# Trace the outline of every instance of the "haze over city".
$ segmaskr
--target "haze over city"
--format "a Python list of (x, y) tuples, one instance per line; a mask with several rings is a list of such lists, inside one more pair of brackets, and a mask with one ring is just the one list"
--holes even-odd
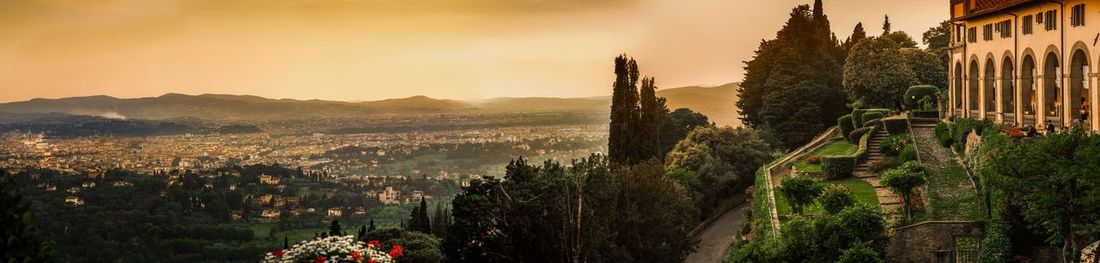
[[(481, 99), (497, 97), (581, 97), (610, 95), (611, 71), (605, 70), (609, 58), (624, 52), (643, 62), (642, 74), (656, 77), (659, 88), (695, 85), (718, 85), (742, 80), (743, 67), (761, 40), (773, 38), (794, 4), (809, 4), (813, 1), (732, 0), (718, 1), (590, 1), (568, 0), (538, 1), (475, 0), (469, 1), (294, 0), (262, 1), (164, 0), (14, 0), (0, 2), (0, 102), (96, 95), (106, 95), (124, 98), (159, 96), (166, 93), (200, 94), (204, 93), (256, 95), (273, 98), (346, 100), (373, 100), (421, 95), (447, 99)], [(919, 43), (921, 33), (942, 20), (948, 1), (898, 1), (854, 0), (825, 2), (833, 30), (842, 41), (860, 21), (871, 35), (881, 31), (882, 14), (890, 14), (894, 29), (913, 33)]]

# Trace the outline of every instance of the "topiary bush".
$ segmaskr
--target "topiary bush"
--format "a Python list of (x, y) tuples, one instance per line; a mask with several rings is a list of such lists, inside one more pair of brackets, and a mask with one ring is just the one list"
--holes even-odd
[(858, 144), (862, 136), (867, 133), (871, 131), (871, 127), (863, 127), (855, 129), (850, 133), (848, 134), (846, 138), (852, 143), (854, 144)]
[(856, 126), (854, 126), (851, 114), (847, 114), (837, 119), (837, 124), (840, 131), (840, 136), (846, 136), (854, 130)]
[(868, 111), (862, 115), (862, 119), (861, 120), (865, 123), (873, 120), (877, 120), (882, 118), (885, 114), (883, 112), (877, 111)]
[(856, 200), (850, 189), (841, 185), (831, 185), (816, 199), (826, 213), (831, 214), (835, 214), (846, 208), (856, 204)]
[[(928, 110), (919, 102), (926, 97), (931, 97), (933, 102), (934, 103), (936, 97), (940, 90), (936, 87), (931, 85), (918, 85), (916, 86), (912, 86), (907, 89), (903, 97), (903, 106), (908, 109), (917, 110), (921, 109), (924, 110)], [(932, 103), (931, 108), (935, 109), (935, 104)]]
[(894, 116), (892, 117), (888, 117), (881, 119), (884, 127), (889, 134), (898, 134), (909, 133), (908, 120), (904, 117)]
[(851, 115), (852, 121), (852, 125), (855, 127), (860, 127), (864, 122), (863, 118), (862, 120), (863, 114), (867, 111), (864, 109), (853, 109), (850, 115)]
[(934, 130), (935, 131), (935, 135), (939, 144), (944, 147), (950, 147), (953, 142), (953, 137), (951, 127), (946, 124), (941, 122), (937, 124)]
[(826, 179), (832, 180), (833, 179), (840, 179), (850, 177), (856, 165), (857, 156), (824, 156), (821, 160), (821, 165), (822, 171)]
[(871, 119), (864, 123), (862, 127), (868, 127), (877, 126), (881, 126), (883, 122), (882, 121), (881, 119)]

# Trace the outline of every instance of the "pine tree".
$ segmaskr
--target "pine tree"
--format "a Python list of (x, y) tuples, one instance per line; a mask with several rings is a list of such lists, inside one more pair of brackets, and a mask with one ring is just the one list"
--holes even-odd
[(889, 16), (887, 15), (884, 16), (883, 30), (883, 34), (884, 36), (890, 34), (891, 32), (891, 24), (889, 20)]
[(341, 235), (342, 232), (340, 224), (338, 220), (333, 220), (330, 225), (328, 235), (330, 236), (334, 236)]

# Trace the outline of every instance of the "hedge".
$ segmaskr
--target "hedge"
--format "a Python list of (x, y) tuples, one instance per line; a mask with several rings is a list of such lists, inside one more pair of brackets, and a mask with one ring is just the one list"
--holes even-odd
[(922, 118), (939, 118), (939, 112), (936, 110), (927, 110), (929, 111), (921, 110), (912, 110), (911, 113), (913, 117)]
[(756, 236), (765, 238), (771, 235), (772, 228), (771, 213), (771, 209), (772, 205), (768, 196), (768, 190), (766, 189), (767, 179), (765, 168), (769, 165), (767, 164), (759, 168), (756, 172), (755, 181), (755, 185), (753, 188), (752, 211), (753, 220), (755, 225), (756, 232)]
[(876, 111), (871, 111), (863, 114), (862, 119), (864, 123), (868, 122), (872, 120), (881, 119), (884, 115), (883, 113)]
[(869, 133), (873, 126), (871, 127), (863, 127), (855, 129), (845, 137), (852, 143), (855, 144), (859, 142), (861, 137), (864, 135)]
[(908, 121), (905, 117), (895, 116), (884, 118), (882, 120), (884, 129), (890, 134), (896, 134), (909, 133)]
[(863, 127), (882, 126), (882, 122), (883, 123), (881, 119), (870, 119), (861, 126), (862, 127)]
[(823, 173), (826, 179), (839, 179), (851, 176), (858, 162), (863, 158), (867, 151), (869, 138), (874, 132), (877, 127), (876, 126), (856, 129), (851, 135), (858, 135), (857, 140), (858, 148), (855, 153), (847, 155), (837, 155), (823, 156), (821, 159), (821, 165)]
[(920, 85), (909, 87), (906, 91), (903, 98), (903, 104), (906, 108), (916, 110), (920, 110), (922, 105), (920, 105), (920, 100), (926, 96), (930, 96), (933, 98), (933, 102), (935, 102), (936, 95), (939, 93), (939, 89), (937, 87), (930, 85)]
[(852, 121), (852, 114), (847, 114), (837, 119), (837, 123), (840, 131), (841, 136), (845, 137), (852, 132), (855, 128)]
[(851, 115), (852, 123), (853, 127), (861, 127), (861, 126), (864, 122), (862, 118), (863, 118), (864, 113), (866, 113), (866, 109), (853, 109), (850, 115)]
[(967, 142), (967, 137), (971, 131), (974, 131), (981, 135), (985, 129), (994, 127), (993, 122), (987, 119), (985, 120), (980, 120), (972, 118), (963, 118), (957, 120), (951, 129), (953, 136), (953, 140), (956, 150), (962, 151)]
[(949, 126), (945, 123), (942, 122), (937, 124), (934, 130), (935, 131), (935, 135), (939, 144), (944, 147), (950, 147), (953, 142), (952, 133)]

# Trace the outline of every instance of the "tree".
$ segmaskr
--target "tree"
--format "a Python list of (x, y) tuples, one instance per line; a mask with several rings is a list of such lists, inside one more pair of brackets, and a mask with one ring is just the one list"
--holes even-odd
[(373, 231), (377, 229), (374, 223), (373, 218), (371, 218), (369, 222), (369, 226), (367, 230), (368, 233)]
[(951, 29), (952, 25), (950, 20), (944, 20), (938, 24), (938, 26), (930, 28), (922, 34), (922, 41), (926, 46), (926, 50), (934, 54), (940, 58), (941, 66), (943, 68), (948, 68), (949, 62), (949, 54), (947, 50), (950, 43), (951, 35)]
[(885, 186), (889, 187), (893, 191), (901, 196), (903, 200), (903, 205), (907, 219), (911, 218), (911, 208), (912, 202), (911, 198), (914, 190), (927, 182), (926, 177), (928, 173), (927, 169), (912, 161), (900, 165), (900, 167), (888, 170), (884, 174), (880, 183)]
[(811, 204), (823, 191), (823, 186), (819, 183), (808, 177), (799, 175), (801, 176), (788, 177), (783, 179), (780, 184), (778, 190), (786, 199), (790, 205), (793, 211), (799, 215), (803, 215), (803, 207), (808, 204)]
[(928, 51), (917, 49), (908, 48), (900, 50), (906, 64), (913, 73), (917, 83), (924, 85), (931, 85), (936, 87), (941, 93), (945, 91), (947, 87), (947, 71), (940, 59), (936, 54)]
[(441, 237), (445, 236), (447, 227), (449, 226), (450, 217), (449, 212), (442, 204), (437, 204), (434, 213), (433, 217), (431, 221), (431, 233), (437, 237)]
[(341, 226), (338, 220), (332, 220), (330, 224), (328, 233), (327, 231), (327, 236), (337, 236), (342, 235), (342, 231)]
[(844, 86), (849, 100), (862, 102), (865, 106), (885, 108), (896, 108), (900, 103), (904, 90), (908, 87), (913, 85), (916, 80), (916, 76), (906, 63), (897, 44), (891, 40), (880, 37), (866, 39), (857, 44), (850, 53), (844, 66)]
[(863, 204), (859, 204), (844, 209), (836, 215), (837, 223), (841, 230), (841, 234), (844, 239), (852, 243), (866, 242), (870, 242), (880, 238), (885, 234), (886, 226), (879, 208)]
[(891, 24), (889, 20), (889, 16), (885, 14), (884, 18), (883, 27), (882, 25), (883, 31), (882, 35), (884, 36), (890, 34), (891, 32)]
[(284, 236), (284, 244), (283, 249), (285, 250), (290, 248), (288, 238), (287, 236)]
[(366, 240), (379, 240), (381, 243), (381, 247), (386, 248), (396, 245), (401, 245), (403, 249), (403, 256), (399, 257), (400, 262), (427, 263), (437, 263), (442, 262), (446, 259), (441, 251), (441, 244), (439, 239), (429, 234), (415, 231), (410, 231), (393, 228), (385, 228), (369, 232), (365, 237)]
[(1064, 258), (1079, 258), (1077, 254), (1085, 243), (1100, 239), (1100, 201), (1100, 170), (1100, 135), (1090, 134), (1076, 128), (1068, 131), (1037, 138), (1024, 139), (1015, 144), (1010, 143), (996, 152), (986, 166), (989, 172), (1001, 176), (992, 179), (1007, 195), (1004, 202), (1011, 206), (1019, 207), (1026, 226), (1043, 235), (1047, 244), (1063, 246)]
[(844, 251), (837, 262), (840, 263), (879, 263), (883, 262), (878, 252), (874, 250), (866, 243), (861, 243), (861, 244), (848, 249)]
[(769, 147), (755, 130), (746, 128), (712, 127), (708, 126), (693, 130), (672, 149), (666, 160), (666, 166), (669, 171), (683, 170), (692, 172), (697, 183), (685, 184), (693, 194), (697, 206), (705, 217), (710, 215), (710, 211), (721, 201), (738, 193), (753, 182), (756, 170), (764, 164), (772, 160)]
[(909, 35), (903, 31), (896, 31), (882, 36), (882, 38), (889, 39), (895, 42), (899, 47), (904, 48), (917, 48), (917, 42)]
[(711, 126), (708, 117), (701, 113), (693, 111), (687, 108), (678, 108), (670, 113), (668, 119), (661, 130), (661, 152), (658, 154), (664, 159), (667, 155), (679, 141), (683, 140), (689, 133), (698, 127), (706, 127)]
[(0, 169), (0, 216), (0, 248), (0, 262), (53, 262), (51, 247), (40, 237), (34, 223), (30, 209), (30, 204), (24, 200), (9, 183), (9, 176), (5, 170)]
[(850, 206), (855, 205), (857, 201), (849, 188), (835, 184), (834, 186), (826, 187), (823, 193), (819, 196), (817, 200), (827, 214), (835, 214)]
[(637, 83), (639, 76), (637, 63), (633, 58), (629, 58), (624, 55), (620, 55), (614, 59), (616, 80), (613, 84), (612, 103), (610, 115), (608, 158), (613, 163), (620, 163), (627, 164), (637, 161), (632, 157), (637, 151), (635, 143), (637, 118), (637, 114), (640, 110)]
[[(777, 39), (763, 41), (752, 60), (746, 62), (746, 74), (738, 90), (740, 95), (737, 104), (743, 123), (758, 130), (771, 130), (782, 143), (780, 148), (794, 148), (810, 140), (818, 133), (833, 125), (832, 121), (847, 111), (843, 92), (841, 59), (846, 55), (833, 37), (827, 26), (829, 20), (823, 15), (817, 17), (812, 15), (809, 5), (802, 5), (793, 9), (787, 22), (777, 34)], [(821, 14), (823, 10), (812, 10)]]

